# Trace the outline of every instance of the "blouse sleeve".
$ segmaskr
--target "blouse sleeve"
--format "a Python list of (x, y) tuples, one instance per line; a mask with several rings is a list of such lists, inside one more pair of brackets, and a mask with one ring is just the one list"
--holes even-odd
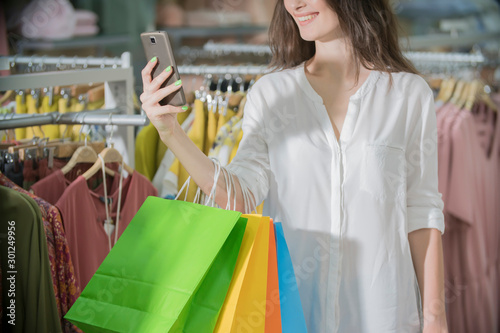
[(419, 229), (428, 228), (434, 228), (444, 233), (444, 227), (443, 202), (440, 194), (438, 190), (438, 158), (437, 143), (438, 145), (436, 112), (432, 93), (429, 89), (426, 95), (416, 101), (414, 110), (416, 111), (409, 123), (407, 147), (406, 151), (407, 173), (407, 205), (408, 233)]
[(268, 149), (265, 133), (265, 125), (263, 107), (259, 107), (253, 102), (251, 92), (247, 96), (242, 123), (243, 136), (237, 152), (234, 158), (226, 168), (228, 170), (237, 176), (243, 191), (248, 190), (255, 198), (255, 205), (259, 204), (264, 200), (267, 195), (269, 190), (270, 168)]

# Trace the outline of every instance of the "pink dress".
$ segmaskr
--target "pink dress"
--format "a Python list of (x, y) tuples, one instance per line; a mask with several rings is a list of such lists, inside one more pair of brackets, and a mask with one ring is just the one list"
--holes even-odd
[[(75, 267), (75, 272), (82, 290), (87, 284), (101, 263), (109, 252), (108, 238), (103, 225), (106, 215), (102, 191), (95, 192), (89, 189), (87, 181), (80, 176), (68, 186), (55, 205), (61, 212), (71, 254)], [(147, 179), (136, 171), (123, 180), (122, 200), (118, 235), (121, 235), (143, 203), (148, 196), (157, 196), (157, 191), (148, 179)], [(112, 186), (108, 186), (108, 196), (112, 201), (111, 218), (116, 221), (119, 189), (116, 185), (116, 178), (120, 178), (117, 172)], [(114, 233), (111, 233), (111, 245), (114, 246)]]

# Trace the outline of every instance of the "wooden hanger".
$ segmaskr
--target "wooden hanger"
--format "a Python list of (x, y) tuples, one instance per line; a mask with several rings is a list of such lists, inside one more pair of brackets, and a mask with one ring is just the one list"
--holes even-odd
[(477, 100), (478, 95), (481, 85), (479, 81), (478, 80), (474, 80), (470, 85), (470, 89), (469, 90), (468, 95), (464, 104), (464, 108), (469, 111), (471, 111), (474, 105)]
[(15, 145), (8, 147), (8, 152), (9, 154), (13, 154), (17, 153), (21, 161), (25, 159), (27, 150), (37, 148), (38, 150), (40, 142), (45, 139), (41, 139), (37, 137), (33, 137), (30, 142), (25, 144)]
[[(122, 163), (123, 159), (122, 155), (114, 148), (110, 147), (105, 149), (100, 153), (105, 163)], [(97, 159), (93, 166), (82, 175), (87, 181), (98, 172), (102, 169), (102, 162), (100, 158)], [(134, 171), (131, 167), (124, 163), (123, 165), (125, 170), (131, 175)]]
[(105, 96), (105, 89), (104, 84), (101, 84), (87, 91), (88, 98), (88, 101), (91, 103), (100, 101), (104, 100)]
[(465, 87), (465, 81), (461, 80), (459, 80), (456, 85), (452, 96), (450, 102), (456, 105), (458, 104), (458, 100), (459, 101), (462, 94), (463, 90)]
[[(98, 156), (95, 150), (90, 146), (81, 146), (76, 149), (70, 160), (60, 171), (65, 175), (71, 171), (77, 164), (82, 163), (94, 163), (98, 160)], [(106, 173), (114, 177), (115, 173), (116, 172), (106, 167), (105, 168)]]
[(449, 102), (452, 97), (453, 93), (454, 92), (457, 85), (457, 80), (453, 78), (449, 78), (444, 84), (443, 82), (444, 86), (442, 89), (442, 95), (440, 91), (441, 96), (440, 97), (439, 95), (437, 100), (441, 100), (444, 104), (445, 103)]
[(15, 96), (14, 91), (12, 90), (6, 91), (4, 95), (0, 97), (0, 105), (4, 104), (7, 100), (13, 99)]
[(460, 109), (464, 108), (465, 105), (468, 99), (470, 94), (471, 94), (472, 84), (471, 82), (465, 82), (464, 85), (464, 87), (460, 94), (460, 95), (456, 103), (457, 107)]

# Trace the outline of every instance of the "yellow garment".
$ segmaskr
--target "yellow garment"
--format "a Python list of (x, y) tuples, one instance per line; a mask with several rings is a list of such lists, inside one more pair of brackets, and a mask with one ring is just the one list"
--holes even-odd
[[(54, 99), (52, 105), (49, 105), (49, 96), (43, 96), (41, 105), (42, 104), (39, 110), (40, 115), (41, 114), (48, 113), (57, 111), (59, 104), (58, 106), (57, 100), (57, 96), (54, 96)], [(42, 130), (45, 135), (45, 137), (47, 137), (52, 140), (60, 138), (60, 134), (59, 125), (42, 125)]]
[[(194, 104), (195, 119), (193, 124), (191, 128), (188, 133), (188, 136), (202, 152), (204, 147), (206, 119), (206, 115), (207, 111), (204, 102), (196, 100)], [(178, 175), (178, 190), (180, 190), (189, 177), (188, 173), (182, 165), (180, 165), (179, 161), (176, 159), (170, 170)], [(197, 186), (195, 182), (191, 179), (189, 187), (189, 192), (187, 197), (187, 201), (193, 202), (197, 190)], [(185, 189), (180, 195), (179, 199), (183, 200), (185, 196)], [(178, 170), (178, 173), (175, 171)]]
[[(38, 110), (36, 106), (36, 102), (33, 97), (32, 95), (26, 95), (26, 102), (27, 114), (37, 114)], [(26, 130), (26, 138), (30, 138), (30, 139), (36, 136), (42, 138), (43, 136), (42, 132), (41, 132), (39, 127), (27, 127)]]
[(181, 126), (184, 122), (189, 116), (192, 110), (192, 108), (190, 107), (188, 107), (188, 110), (183, 112), (178, 113), (177, 115), (177, 119), (180, 125), (181, 123)]
[[(158, 143), (156, 155), (156, 158), (155, 175), (157, 170), (158, 170), (160, 166), (164, 156), (168, 148), (164, 143), (163, 141), (159, 140)], [(178, 122), (182, 125), (187, 118), (191, 112), (191, 107), (189, 107), (187, 111), (183, 112), (177, 114), (177, 118)]]
[(211, 109), (208, 113), (207, 130), (206, 129), (205, 143), (203, 152), (204, 152), (207, 156), (215, 140), (216, 134), (217, 134), (217, 130), (219, 114), (217, 109), (212, 105)]
[[(237, 152), (238, 148), (243, 136), (243, 131), (239, 131), (238, 136), (238, 137), (231, 153), (230, 157), (229, 162), (231, 162), (233, 158), (234, 158)], [(263, 212), (264, 201), (258, 207), (257, 205), (256, 210), (257, 214), (262, 214)]]
[(235, 113), (232, 109), (227, 108), (224, 113), (226, 115), (220, 114), (218, 121), (217, 130), (216, 132), (218, 133), (221, 129), (232, 117), (236, 115), (236, 111)]
[(241, 130), (240, 130), (237, 137), (235, 145), (233, 147), (232, 151), (230, 155), (229, 162), (233, 161), (232, 160), (235, 156), (239, 147), (239, 145), (242, 139), (243, 135), (243, 131)]
[[(27, 108), (26, 103), (23, 103), (23, 95), (16, 95), (16, 114), (26, 114), (27, 112)], [(16, 140), (21, 140), (27, 138), (27, 128), (16, 128), (15, 131)]]
[[(59, 125), (59, 129), (61, 137), (62, 138), (71, 138), (72, 136), (72, 125)], [(70, 111), (68, 107), (68, 99), (66, 98), (60, 98), (58, 101), (58, 109), (59, 113), (63, 114), (68, 112)]]
[[(82, 127), (82, 125), (74, 125), (72, 126), (71, 127), (72, 131), (71, 138), (72, 136), (72, 141), (83, 141), (85, 140), (85, 136), (82, 132), (81, 138), (80, 136), (80, 131)], [(73, 98), (71, 100), (71, 111), (74, 112), (80, 112), (84, 110), (85, 109), (85, 105), (83, 102), (79, 102), (77, 99)]]
[(138, 134), (136, 138), (135, 155), (135, 169), (151, 181), (153, 179), (157, 169), (156, 166), (157, 148), (159, 144), (159, 137), (158, 133), (156, 129), (151, 122), (150, 124), (144, 127)]

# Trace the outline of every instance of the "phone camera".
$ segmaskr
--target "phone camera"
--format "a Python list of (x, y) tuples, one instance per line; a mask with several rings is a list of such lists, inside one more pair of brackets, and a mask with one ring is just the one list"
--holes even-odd
[(156, 40), (155, 37), (150, 37), (150, 40), (152, 44), (156, 44)]

